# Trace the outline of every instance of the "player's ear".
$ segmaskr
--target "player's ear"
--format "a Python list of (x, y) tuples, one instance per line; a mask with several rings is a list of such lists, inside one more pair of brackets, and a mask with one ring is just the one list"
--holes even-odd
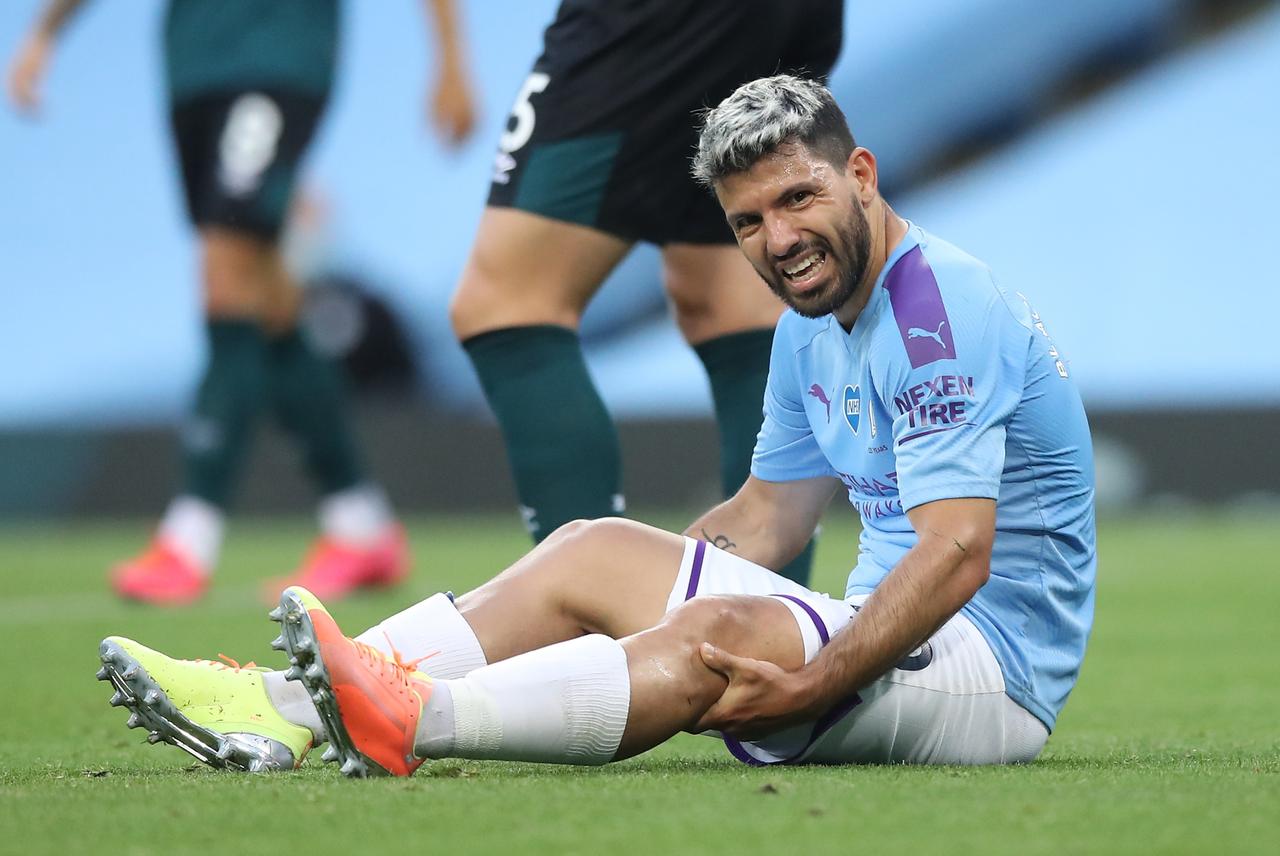
[(864, 205), (868, 205), (874, 199), (878, 192), (878, 171), (875, 155), (866, 148), (855, 146), (846, 163), (846, 176), (852, 181), (856, 183), (859, 198)]

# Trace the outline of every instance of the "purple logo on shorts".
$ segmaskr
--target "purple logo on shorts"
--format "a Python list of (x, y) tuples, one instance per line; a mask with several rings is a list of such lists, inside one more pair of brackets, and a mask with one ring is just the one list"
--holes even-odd
[(827, 396), (824, 389), (819, 385), (814, 383), (807, 392), (807, 394), (817, 399), (825, 405), (828, 424), (830, 420), (830, 412), (831, 402)]
[(894, 265), (885, 282), (894, 315), (912, 367), (918, 368), (941, 359), (955, 358), (955, 347), (950, 324), (935, 277), (919, 246), (908, 252)]

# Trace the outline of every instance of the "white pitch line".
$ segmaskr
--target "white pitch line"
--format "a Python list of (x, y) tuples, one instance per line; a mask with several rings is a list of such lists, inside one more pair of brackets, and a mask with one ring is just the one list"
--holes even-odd
[[(7, 598), (0, 601), (0, 626), (22, 626), (45, 623), (51, 619), (66, 620), (84, 620), (136, 616), (145, 612), (155, 615), (162, 614), (160, 608), (126, 602), (106, 592), (81, 592), (72, 594), (23, 596)], [(264, 615), (270, 606), (257, 600), (257, 588), (253, 585), (228, 588), (220, 588), (190, 607), (168, 608), (168, 613), (177, 616), (193, 613), (245, 611), (260, 607)]]

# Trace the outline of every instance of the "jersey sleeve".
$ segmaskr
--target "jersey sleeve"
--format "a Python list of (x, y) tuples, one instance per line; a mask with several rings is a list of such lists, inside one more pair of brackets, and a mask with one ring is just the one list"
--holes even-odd
[[(936, 325), (910, 327), (902, 323), (900, 333), (906, 346), (891, 350), (882, 387), (890, 398), (885, 403), (893, 418), (892, 431), (898, 489), (905, 510), (940, 499), (976, 497), (998, 499), (1005, 456), (1006, 427), (1021, 399), (1029, 332), (1015, 319), (999, 297), (982, 305), (947, 307)], [(947, 344), (951, 348), (939, 347), (939, 359), (920, 358), (925, 348), (908, 337), (913, 328), (919, 337), (931, 340), (923, 345)], [(952, 336), (937, 336), (937, 330), (955, 322)]]
[(814, 435), (802, 402), (796, 370), (796, 357), (788, 327), (788, 316), (784, 315), (775, 333), (763, 406), (763, 420), (752, 458), (751, 474), (760, 480), (780, 482), (835, 475)]

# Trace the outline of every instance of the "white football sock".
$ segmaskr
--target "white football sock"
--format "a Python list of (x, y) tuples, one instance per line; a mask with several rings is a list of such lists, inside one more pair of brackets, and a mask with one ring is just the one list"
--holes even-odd
[(271, 704), (283, 718), (295, 725), (309, 728), (313, 735), (313, 742), (317, 744), (327, 740), (326, 732), (307, 689), (300, 681), (289, 681), (285, 679), (283, 671), (271, 671), (263, 673), (264, 688)]
[(446, 594), (438, 593), (386, 619), (354, 638), (392, 657), (394, 649), (406, 662), (424, 658), (417, 668), (435, 679), (460, 678), (488, 663), (475, 634)]
[(394, 522), (394, 516), (383, 491), (375, 485), (362, 484), (324, 497), (319, 504), (318, 514), (321, 531), (328, 537), (340, 542), (360, 546), (372, 546)]
[(453, 757), (593, 765), (608, 763), (615, 756), (627, 722), (630, 699), (630, 679), (625, 651), (619, 642), (603, 635), (589, 635), (536, 650), (477, 670), (464, 678), (436, 682), (419, 724), (414, 752), (422, 757)]
[(178, 496), (171, 501), (158, 527), (158, 536), (191, 558), (203, 573), (209, 574), (217, 563), (223, 536), (225, 517), (220, 508), (206, 501), (192, 496)]

